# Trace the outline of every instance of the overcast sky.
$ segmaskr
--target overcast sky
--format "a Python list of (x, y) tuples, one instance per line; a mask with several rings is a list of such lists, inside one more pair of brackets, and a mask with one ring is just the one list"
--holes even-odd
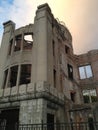
[(98, 8), (98, 0), (0, 0), (0, 42), (1, 40), (2, 35), (3, 31), (3, 28), (2, 23), (7, 21), (10, 20), (14, 21), (16, 24), (16, 28), (18, 28), (27, 24), (32, 23), (33, 23), (36, 9), (37, 9), (38, 4), (39, 5), (47, 2), (49, 5), (55, 18), (59, 18), (59, 21), (63, 21), (70, 31), (72, 35), (73, 39), (73, 43), (74, 53), (77, 54), (85, 53), (90, 50), (94, 49), (98, 49)]

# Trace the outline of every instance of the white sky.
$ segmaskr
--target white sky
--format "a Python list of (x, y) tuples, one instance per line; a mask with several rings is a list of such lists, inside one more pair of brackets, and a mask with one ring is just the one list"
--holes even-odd
[(14, 21), (16, 24), (16, 28), (23, 26), (30, 23), (33, 23), (36, 9), (37, 9), (37, 6), (44, 3), (48, 3), (53, 13), (55, 18), (59, 18), (60, 21), (63, 21), (68, 28), (71, 33), (73, 38), (73, 42), (74, 52), (77, 54), (84, 53), (90, 50), (94, 49), (98, 49), (98, 43), (97, 45), (98, 37), (98, 25), (97, 27), (98, 19), (98, 0), (0, 0), (0, 38), (1, 40), (2, 31), (2, 27), (3, 29), (2, 23), (7, 21), (10, 20)]

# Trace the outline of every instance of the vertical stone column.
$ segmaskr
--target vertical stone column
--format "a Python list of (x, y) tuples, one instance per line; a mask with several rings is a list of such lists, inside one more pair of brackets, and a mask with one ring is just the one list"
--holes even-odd
[(14, 33), (15, 25), (12, 21), (9, 21), (3, 24), (4, 26), (4, 31), (1, 44), (0, 55), (0, 88), (2, 88), (4, 77), (4, 65), (5, 65), (8, 53), (9, 46), (11, 35)]
[(37, 124), (42, 122), (43, 119), (43, 122), (46, 122), (47, 112), (47, 108), (46, 110), (47, 105), (46, 101), (43, 99), (32, 99), (34, 100), (22, 101), (21, 100), (20, 109), (19, 122), (22, 124)]
[(19, 87), (20, 76), (21, 70), (21, 65), (19, 64), (18, 70), (17, 79), (16, 86)]
[[(32, 61), (34, 63), (34, 65), (32, 65), (33, 68), (32, 68), (32, 73), (33, 73), (32, 78), (34, 78), (32, 79), (33, 81), (35, 80), (37, 82), (37, 81), (47, 81), (47, 49), (49, 49), (47, 48), (47, 8), (49, 8), (47, 5), (39, 6), (37, 12), (36, 13), (35, 21), (34, 21), (34, 46), (33, 46), (33, 56), (35, 56), (36, 58), (34, 58), (35, 60), (34, 62)], [(34, 51), (34, 49), (36, 49), (36, 51)], [(35, 72), (35, 69), (36, 69), (36, 72)], [(35, 61), (36, 63), (34, 63)], [(34, 67), (34, 65), (36, 66)], [(34, 75), (36, 75), (34, 76)], [(35, 73), (34, 72), (35, 72)], [(36, 73), (36, 74), (35, 73)], [(35, 76), (36, 76), (36, 77)], [(33, 79), (34, 79), (34, 80)]]
[(6, 81), (6, 85), (4, 86), (5, 88), (10, 87), (9, 80), (10, 75), (10, 71), (11, 71), (9, 67), (8, 72), (8, 73)]

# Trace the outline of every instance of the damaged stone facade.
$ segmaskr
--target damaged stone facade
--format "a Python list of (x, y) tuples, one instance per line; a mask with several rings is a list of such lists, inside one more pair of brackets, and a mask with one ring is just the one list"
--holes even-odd
[[(7, 124), (12, 124), (14, 125), (17, 121), (21, 124), (32, 124), (44, 122), (45, 123), (51, 123), (70, 122), (70, 118), (74, 121), (78, 121), (81, 116), (85, 122), (90, 114), (96, 115), (97, 111), (97, 103), (95, 103), (95, 108), (90, 97), (90, 102), (84, 103), (84, 99), (83, 90), (88, 89), (92, 89), (97, 90), (97, 83), (98, 75), (97, 70), (98, 60), (97, 62), (98, 56), (98, 51), (91, 51), (86, 54), (80, 55), (75, 55), (73, 52), (72, 41), (72, 37), (67, 27), (54, 18), (53, 14), (52, 14), (48, 4), (44, 4), (39, 6), (36, 12), (36, 15), (34, 20), (34, 24), (30, 24), (20, 28), (15, 29), (15, 24), (13, 21), (9, 21), (3, 24), (4, 26), (4, 31), (2, 39), (0, 54), (0, 118), (1, 122), (5, 122)], [(92, 69), (93, 73), (92, 77), (88, 77), (81, 79), (79, 74), (83, 72), (78, 68), (86, 65), (92, 65)], [(84, 112), (88, 113), (86, 117), (82, 117)], [(97, 98), (93, 101), (97, 102)], [(91, 67), (87, 66), (87, 69)], [(95, 109), (95, 114), (93, 113)]]

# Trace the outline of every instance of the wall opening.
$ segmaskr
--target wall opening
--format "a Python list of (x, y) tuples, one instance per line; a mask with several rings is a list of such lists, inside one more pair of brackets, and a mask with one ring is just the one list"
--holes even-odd
[(31, 64), (23, 64), (25, 65), (21, 65), (21, 67), (20, 80), (19, 85), (23, 84), (27, 84), (30, 83), (31, 79)]
[(53, 72), (53, 76), (54, 86), (56, 89), (56, 70), (54, 68)]
[(52, 44), (53, 56), (55, 56), (55, 44), (54, 40), (52, 40)]
[(82, 91), (83, 95), (84, 103), (90, 103), (97, 102), (98, 101), (97, 92), (96, 94), (96, 89), (86, 89)]
[(65, 53), (68, 54), (70, 53), (70, 48), (69, 47), (65, 45)]
[(54, 115), (53, 114), (49, 114), (48, 112), (47, 117), (47, 130), (54, 130)]
[(13, 42), (13, 38), (10, 42), (8, 53), (8, 55), (11, 55), (12, 48)]
[(23, 46), (23, 50), (31, 50), (33, 45), (33, 35), (31, 34), (24, 34), (24, 39)]
[(17, 77), (18, 69), (18, 65), (16, 66), (11, 67), (10, 72), (10, 87), (16, 86)]
[(7, 79), (8, 74), (8, 70), (9, 69), (5, 70), (4, 74), (4, 78), (3, 89), (5, 88)]
[(70, 92), (71, 101), (75, 102), (75, 98), (76, 94), (73, 90), (72, 92)]
[(80, 79), (92, 78), (91, 77), (93, 76), (92, 72), (91, 65), (84, 65), (86, 66), (81, 66), (79, 67), (79, 71)]
[(20, 51), (21, 49), (21, 47), (22, 35), (19, 35), (15, 37), (14, 50), (15, 51)]
[[(0, 114), (0, 125), (4, 125), (4, 126), (7, 126), (4, 128), (4, 130), (15, 130), (15, 125), (16, 125), (16, 123), (18, 123), (19, 122), (19, 109), (2, 110)], [(3, 128), (2, 129), (3, 129)]]
[(69, 64), (67, 65), (68, 69), (68, 78), (72, 80), (73, 78), (73, 67)]

